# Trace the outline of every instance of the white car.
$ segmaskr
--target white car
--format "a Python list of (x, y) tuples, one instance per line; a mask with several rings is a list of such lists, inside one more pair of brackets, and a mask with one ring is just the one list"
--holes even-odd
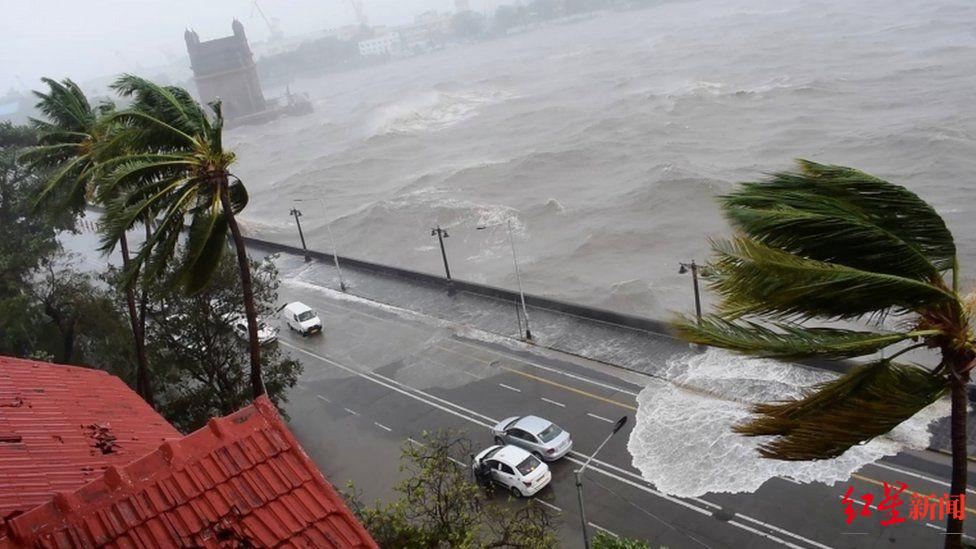
[[(260, 345), (265, 345), (277, 341), (279, 332), (278, 328), (268, 326), (265, 322), (258, 320), (258, 340)], [(232, 320), (232, 326), (235, 333), (241, 338), (245, 340), (249, 340), (248, 327), (246, 317), (241, 316)]]
[(509, 417), (496, 424), (491, 430), (496, 444), (510, 444), (518, 446), (532, 453), (544, 461), (555, 461), (566, 455), (572, 449), (573, 443), (569, 433), (547, 420), (534, 415)]
[(506, 488), (516, 497), (528, 497), (534, 495), (551, 482), (551, 473), (547, 465), (526, 450), (512, 445), (496, 445), (488, 448), (476, 455), (471, 466), (477, 476), (485, 476), (493, 482)]
[(304, 337), (308, 336), (314, 333), (320, 333), (322, 330), (322, 323), (315, 311), (303, 303), (299, 302), (293, 302), (286, 305), (281, 312), (281, 318), (290, 329), (299, 332)]

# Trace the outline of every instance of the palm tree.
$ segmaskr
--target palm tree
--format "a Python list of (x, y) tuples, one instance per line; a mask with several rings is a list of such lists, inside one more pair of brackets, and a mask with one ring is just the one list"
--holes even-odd
[[(959, 269), (954, 241), (942, 218), (913, 192), (854, 169), (800, 161), (797, 173), (776, 173), (765, 181), (746, 183), (720, 200), (725, 215), (738, 234), (730, 239), (711, 242), (717, 258), (711, 266), (710, 285), (722, 298), (717, 312), (700, 320), (681, 315), (674, 324), (684, 339), (752, 355), (785, 359), (838, 359), (869, 356), (895, 345), (893, 354), (855, 366), (846, 375), (818, 387), (800, 400), (756, 405), (753, 410), (758, 416), (734, 429), (745, 436), (776, 436), (758, 449), (763, 457), (784, 460), (834, 459), (853, 446), (883, 435), (947, 393), (951, 394), (952, 496), (961, 497), (966, 491), (967, 461), (966, 436), (967, 397), (966, 386), (976, 355), (970, 320), (972, 299), (958, 294)], [(866, 321), (866, 326), (877, 328), (889, 314), (898, 321), (899, 331), (861, 330), (809, 326), (809, 321)], [(905, 352), (923, 348), (940, 353), (934, 368), (894, 361)], [(962, 547), (963, 518), (948, 518), (946, 547)]]
[[(107, 118), (113, 109), (112, 104), (103, 104), (93, 108), (82, 90), (70, 78), (60, 82), (47, 78), (42, 78), (48, 88), (47, 92), (33, 92), (40, 99), (36, 106), (47, 120), (32, 119), (32, 124), (37, 132), (39, 144), (25, 152), (23, 157), (35, 169), (50, 170), (52, 174), (45, 183), (35, 200), (35, 207), (50, 207), (80, 213), (94, 193), (104, 172), (102, 168), (104, 161), (119, 153), (124, 134), (119, 127), (108, 122)], [(137, 366), (136, 380), (137, 392), (151, 405), (155, 403), (145, 347), (145, 313), (137, 313), (134, 287), (130, 282), (124, 289), (136, 354)], [(116, 236), (122, 252), (123, 267), (128, 270), (130, 257), (126, 233)]]
[(188, 218), (189, 230), (173, 282), (189, 293), (200, 291), (208, 284), (226, 248), (229, 230), (236, 250), (249, 336), (252, 392), (255, 398), (265, 393), (262, 377), (257, 318), (249, 264), (243, 239), (236, 217), (247, 204), (248, 197), (244, 184), (229, 171), (236, 157), (224, 148), (222, 141), (223, 118), (220, 103), (212, 103), (213, 118), (182, 88), (160, 86), (139, 77), (124, 75), (112, 86), (121, 96), (133, 98), (132, 107), (114, 114), (113, 118), (136, 129), (129, 137), (130, 153), (113, 161), (107, 183), (100, 188), (101, 192), (119, 197), (109, 201), (103, 228), (103, 247), (109, 249), (121, 234), (144, 216), (151, 215), (159, 220), (154, 231), (133, 260), (133, 268), (144, 267), (144, 281), (159, 280), (175, 257)]

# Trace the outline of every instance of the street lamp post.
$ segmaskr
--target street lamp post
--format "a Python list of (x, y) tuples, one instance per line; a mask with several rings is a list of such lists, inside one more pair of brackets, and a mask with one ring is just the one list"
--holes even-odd
[[(337, 247), (333, 232), (331, 228), (331, 222), (328, 217), (324, 201), (319, 197), (318, 201), (321, 207), (322, 213), (326, 223), (327, 231), (329, 235), (332, 246), (332, 255), (334, 264), (336, 269), (341, 291), (345, 292), (347, 290), (342, 273), (339, 261)], [(308, 200), (302, 199), (295, 199), (295, 202), (305, 202)]]
[(583, 473), (589, 464), (599, 452), (609, 441), (625, 424), (627, 420), (627, 416), (622, 416), (615, 424), (612, 431), (590, 456), (579, 470), (575, 471), (575, 482), (577, 490), (579, 508), (582, 531), (585, 549), (590, 549), (590, 543), (588, 533), (588, 524), (585, 516), (583, 495), (581, 478)]
[[(507, 224), (509, 237), (512, 253), (514, 268), (520, 299), (522, 310), (522, 315), (525, 320), (525, 338), (528, 342), (532, 340), (532, 334), (529, 325), (529, 319), (520, 273), (519, 264), (518, 264), (514, 238), (514, 232), (511, 219), (509, 219)], [(487, 228), (486, 226), (478, 226), (476, 230), (483, 230)], [(521, 334), (521, 318), (519, 321), (519, 330)]]
[(310, 262), (311, 260), (306, 244), (299, 218), (302, 216), (302, 212), (293, 207), (289, 213), (294, 216), (300, 237), (301, 243), (303, 249), (305, 262)]
[(698, 323), (701, 323), (702, 316), (700, 299), (699, 282), (699, 271), (700, 267), (694, 260), (690, 263), (680, 263), (679, 274), (685, 274), (690, 270), (692, 274), (694, 290), (696, 313)]
[(447, 280), (451, 283), (452, 279), (447, 258), (443, 239), (449, 237), (447, 231), (438, 226), (431, 229), (431, 236), (437, 236), (438, 238), (444, 266)]

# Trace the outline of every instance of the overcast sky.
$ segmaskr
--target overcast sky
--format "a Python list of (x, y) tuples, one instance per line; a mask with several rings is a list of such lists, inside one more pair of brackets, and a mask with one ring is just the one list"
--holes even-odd
[[(81, 81), (126, 70), (135, 71), (169, 62), (184, 54), (183, 29), (193, 27), (204, 40), (230, 34), (230, 22), (235, 16), (242, 21), (251, 41), (265, 40), (269, 31), (257, 13), (252, 10), (253, 0), (0, 0), (0, 97), (10, 88), (36, 88), (39, 76), (68, 77)], [(354, 23), (355, 19), (348, 0), (259, 0), (260, 5), (269, 18), (276, 18), (287, 36)], [(362, 0), (371, 24), (391, 24), (409, 21), (414, 14), (431, 9), (453, 11), (454, 0)], [(478, 9), (494, 5), (498, 0), (470, 0), (471, 8)]]

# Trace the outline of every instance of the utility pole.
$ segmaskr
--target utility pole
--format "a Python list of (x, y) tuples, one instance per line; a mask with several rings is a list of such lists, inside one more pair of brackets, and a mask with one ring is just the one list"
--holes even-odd
[(700, 267), (694, 260), (690, 263), (680, 263), (679, 274), (685, 274), (690, 270), (692, 274), (694, 290), (696, 313), (697, 320), (700, 325), (702, 317), (700, 298), (699, 281), (699, 271)]
[(431, 236), (437, 236), (438, 238), (444, 266), (447, 280), (451, 283), (452, 279), (447, 258), (443, 239), (449, 237), (447, 231), (439, 227), (439, 225), (435, 228), (431, 229)]
[(512, 253), (515, 273), (522, 307), (522, 311), (525, 321), (525, 338), (528, 342), (532, 340), (532, 336), (529, 324), (529, 318), (525, 300), (515, 246), (514, 235), (511, 218), (508, 221), (508, 230)]
[[(326, 226), (332, 245), (332, 255), (338, 278), (341, 291), (346, 292), (347, 288), (345, 284), (342, 272), (340, 267), (336, 243), (333, 232), (331, 228), (331, 222), (328, 217), (325, 204), (323, 199), (319, 198), (318, 201), (321, 207), (322, 213), (325, 220)], [(306, 199), (295, 199), (294, 202), (306, 202)]]
[(293, 207), (289, 213), (294, 216), (298, 230), (302, 246), (304, 252), (304, 256), (305, 262), (310, 262), (311, 260), (306, 244), (303, 233), (299, 218), (303, 215), (302, 212)]
[(612, 431), (606, 438), (590, 456), (579, 470), (575, 471), (575, 482), (577, 490), (579, 508), (583, 539), (585, 549), (590, 549), (590, 543), (588, 533), (588, 523), (585, 516), (583, 495), (581, 478), (584, 471), (599, 452), (619, 430), (623, 427), (627, 420), (627, 416), (622, 416), (615, 424)]

